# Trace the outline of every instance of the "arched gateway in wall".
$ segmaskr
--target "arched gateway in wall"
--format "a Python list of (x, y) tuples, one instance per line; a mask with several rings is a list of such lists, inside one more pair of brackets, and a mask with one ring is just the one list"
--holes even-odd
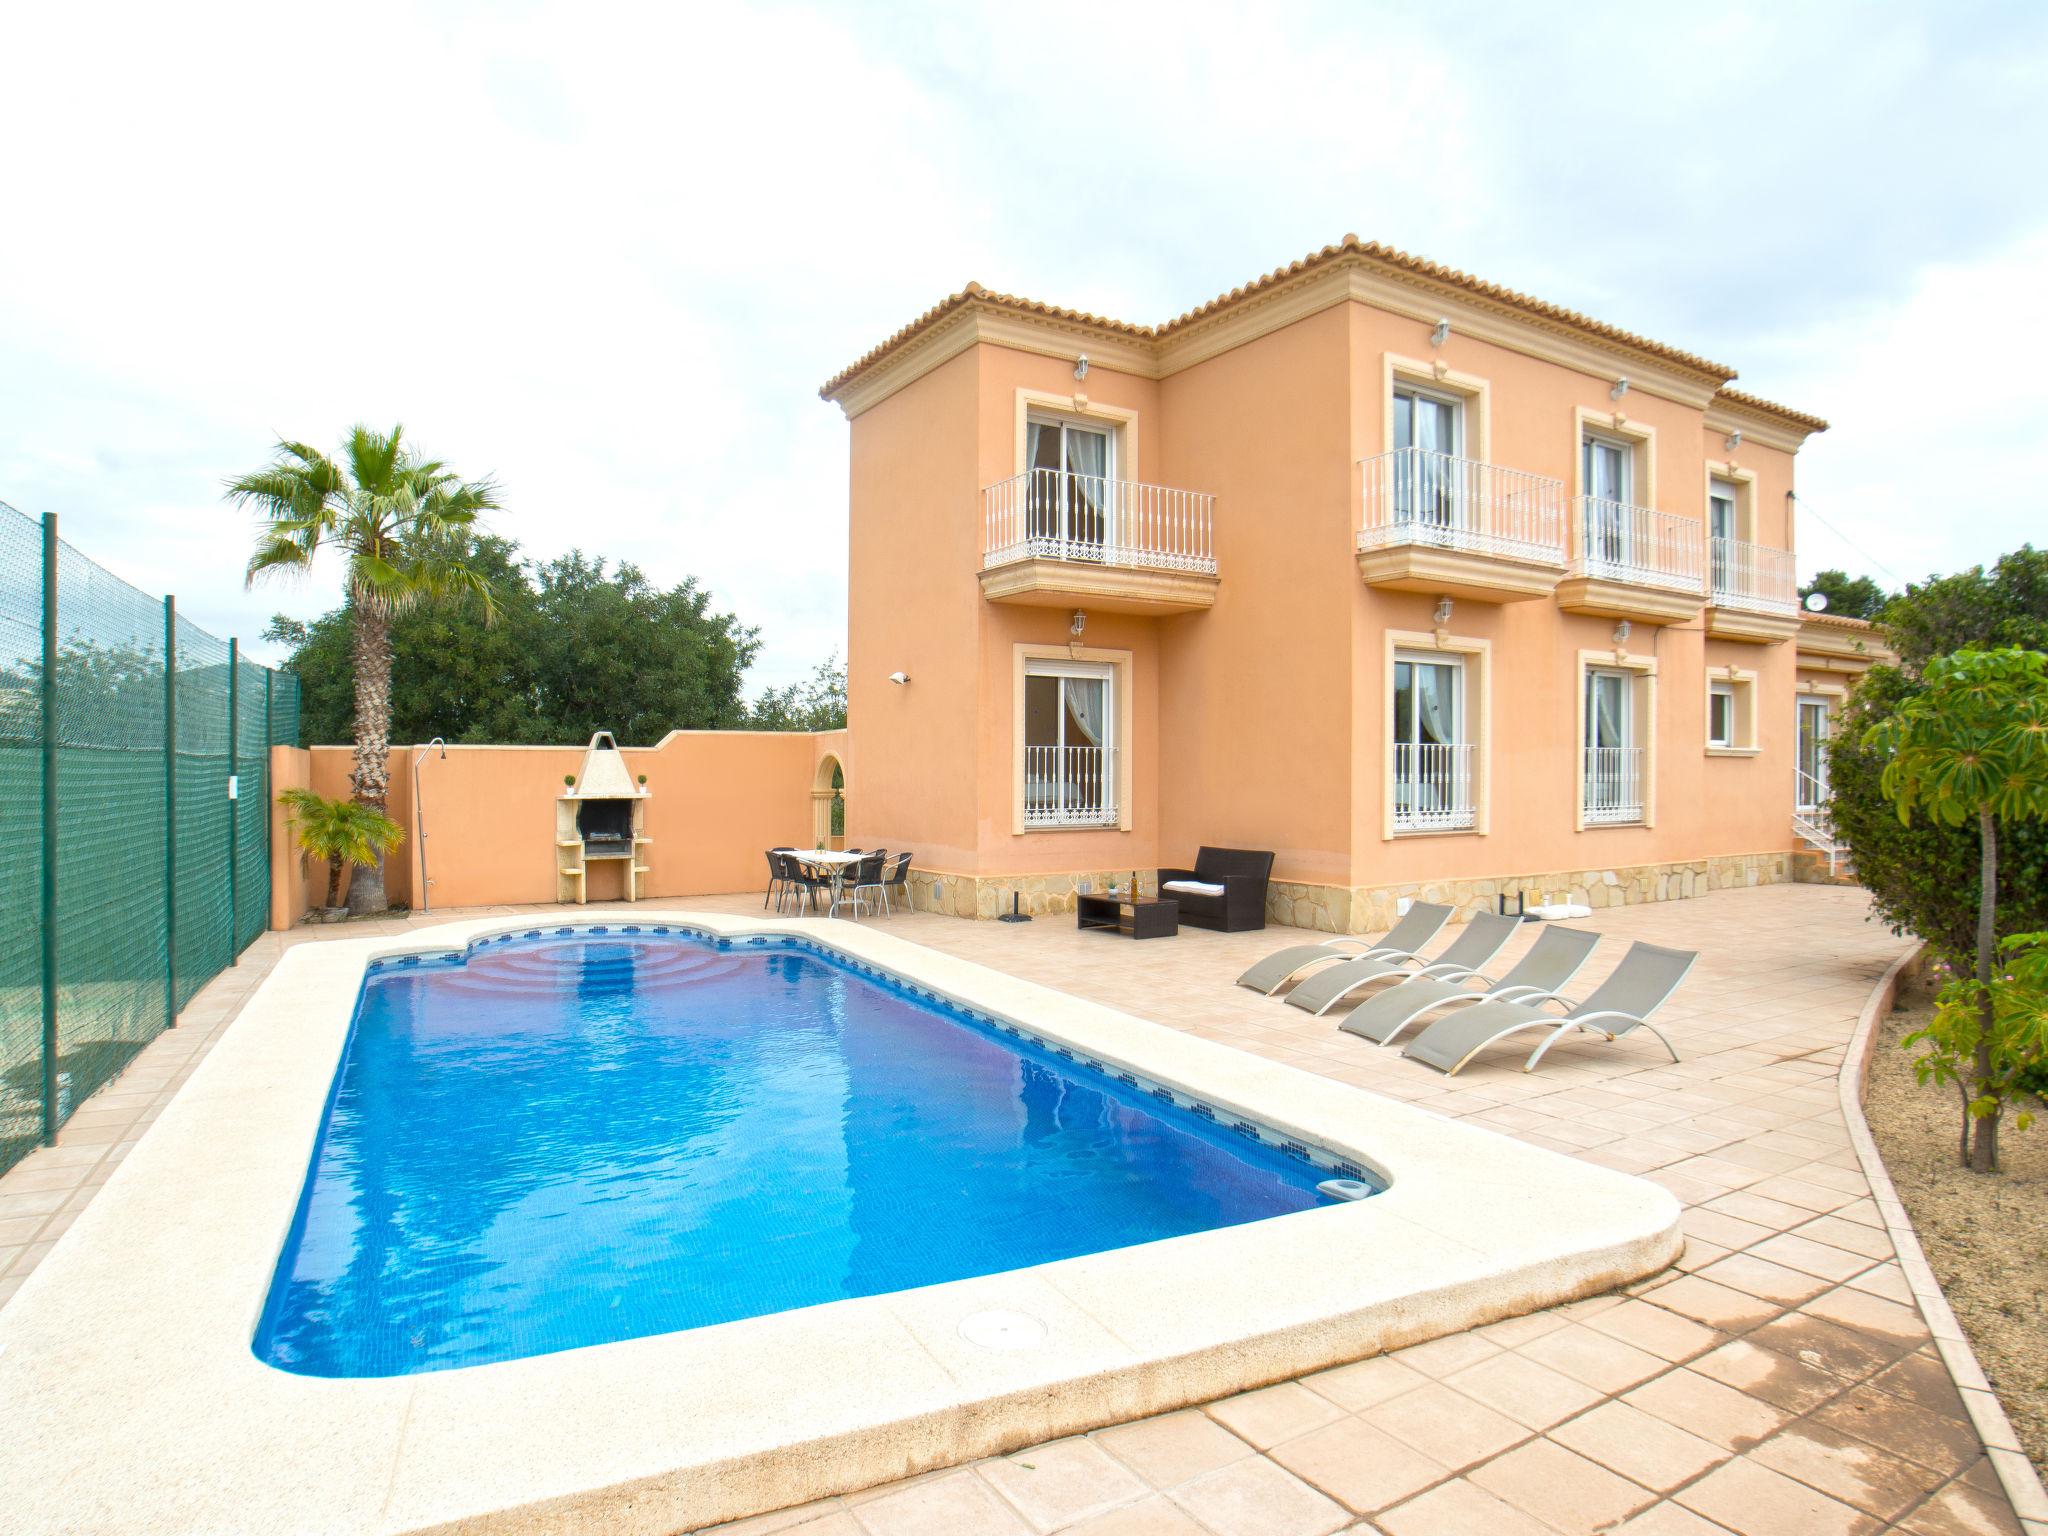
[[(815, 772), (812, 793), (813, 817), (812, 844), (818, 847), (836, 846), (835, 839), (843, 835), (844, 819), (843, 815), (845, 778), (843, 767), (837, 756), (828, 753), (820, 758)], [(835, 805), (840, 811), (835, 830)]]

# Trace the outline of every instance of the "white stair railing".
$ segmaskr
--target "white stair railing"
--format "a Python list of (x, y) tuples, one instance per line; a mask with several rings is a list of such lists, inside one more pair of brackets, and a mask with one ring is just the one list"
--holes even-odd
[(1583, 777), (1583, 814), (1586, 825), (1622, 824), (1642, 821), (1644, 812), (1641, 772), (1643, 749), (1639, 747), (1587, 747), (1584, 752)]
[(1470, 829), (1476, 822), (1472, 786), (1473, 745), (1469, 744), (1400, 744), (1394, 746), (1394, 826), (1396, 831), (1437, 831)]
[(1024, 822), (1030, 827), (1112, 825), (1118, 820), (1114, 752), (1112, 748), (1081, 746), (1026, 746), (1024, 750)]

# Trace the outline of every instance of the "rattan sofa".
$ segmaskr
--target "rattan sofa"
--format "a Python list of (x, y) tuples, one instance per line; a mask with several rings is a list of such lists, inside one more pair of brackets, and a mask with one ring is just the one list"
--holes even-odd
[[(1200, 848), (1193, 870), (1162, 868), (1157, 872), (1161, 896), (1178, 902), (1180, 923), (1223, 931), (1261, 930), (1266, 924), (1267, 891), (1274, 857), (1273, 852), (1209, 847)], [(1219, 893), (1166, 888), (1170, 881), (1223, 887)]]

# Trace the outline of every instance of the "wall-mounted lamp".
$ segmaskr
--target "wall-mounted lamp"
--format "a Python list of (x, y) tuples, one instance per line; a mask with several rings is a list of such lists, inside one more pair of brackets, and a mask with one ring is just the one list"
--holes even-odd
[(1726, 450), (1732, 452), (1740, 446), (1743, 440), (1743, 435), (1739, 428), (1729, 434), (1725, 441)]
[(1625, 376), (1617, 378), (1610, 390), (1610, 399), (1617, 401), (1621, 400), (1628, 392), (1630, 388), (1630, 381)]
[(1084, 633), (1087, 617), (1084, 611), (1077, 610), (1071, 615), (1070, 632), (1072, 636), (1078, 639)]
[(1084, 353), (1077, 356), (1072, 376), (1078, 381), (1084, 381), (1089, 371), (1090, 365), (1088, 356)]
[(1430, 334), (1430, 343), (1432, 347), (1439, 348), (1444, 345), (1450, 333), (1451, 326), (1448, 318), (1440, 318), (1436, 323)]
[(896, 686), (905, 686), (910, 680), (909, 675), (902, 671), (896, 671), (889, 674), (888, 681)]
[(1613, 633), (1613, 642), (1617, 648), (1625, 644), (1631, 634), (1632, 628), (1630, 620), (1624, 619), (1619, 621)]
[(1434, 611), (1434, 621), (1437, 627), (1441, 628), (1447, 626), (1450, 620), (1453, 609), (1453, 602), (1449, 597), (1445, 596), (1439, 598)]

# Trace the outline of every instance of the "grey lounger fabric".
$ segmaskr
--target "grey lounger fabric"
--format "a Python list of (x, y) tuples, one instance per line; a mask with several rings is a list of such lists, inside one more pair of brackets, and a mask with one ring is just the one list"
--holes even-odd
[(1360, 990), (1397, 977), (1473, 974), (1497, 955), (1520, 924), (1517, 917), (1485, 913), (1476, 915), (1435, 961), (1416, 969), (1401, 959), (1363, 957), (1326, 968), (1296, 984), (1285, 1001), (1319, 1016)]
[(1368, 955), (1384, 958), (1409, 957), (1440, 930), (1452, 914), (1446, 905), (1417, 902), (1377, 944), (1361, 939), (1339, 937), (1317, 943), (1288, 946), (1259, 960), (1237, 979), (1235, 983), (1270, 995), (1303, 971), (1329, 962)]
[[(1550, 994), (1562, 989), (1579, 970), (1601, 939), (1597, 932), (1546, 925), (1527, 954), (1496, 981), (1476, 970), (1464, 977), (1442, 972), (1418, 976), (1362, 1001), (1340, 1024), (1340, 1029), (1383, 1044), (1391, 1044), (1415, 1019), (1437, 1008), (1470, 1006), (1484, 1001)], [(1468, 984), (1473, 981), (1486, 982), (1486, 990), (1474, 992)]]
[(1459, 1070), (1475, 1055), (1493, 1042), (1529, 1030), (1545, 1030), (1544, 1038), (1523, 1066), (1532, 1071), (1550, 1046), (1565, 1033), (1582, 1028), (1603, 1034), (1611, 1040), (1638, 1028), (1649, 1029), (1677, 1061), (1676, 1048), (1646, 1020), (1677, 989), (1698, 955), (1639, 942), (1632, 945), (1610, 977), (1563, 1016), (1542, 1012), (1542, 1001), (1567, 1001), (1551, 996), (1514, 1001), (1488, 1000), (1435, 1021), (1409, 1042), (1402, 1053), (1451, 1074)]

